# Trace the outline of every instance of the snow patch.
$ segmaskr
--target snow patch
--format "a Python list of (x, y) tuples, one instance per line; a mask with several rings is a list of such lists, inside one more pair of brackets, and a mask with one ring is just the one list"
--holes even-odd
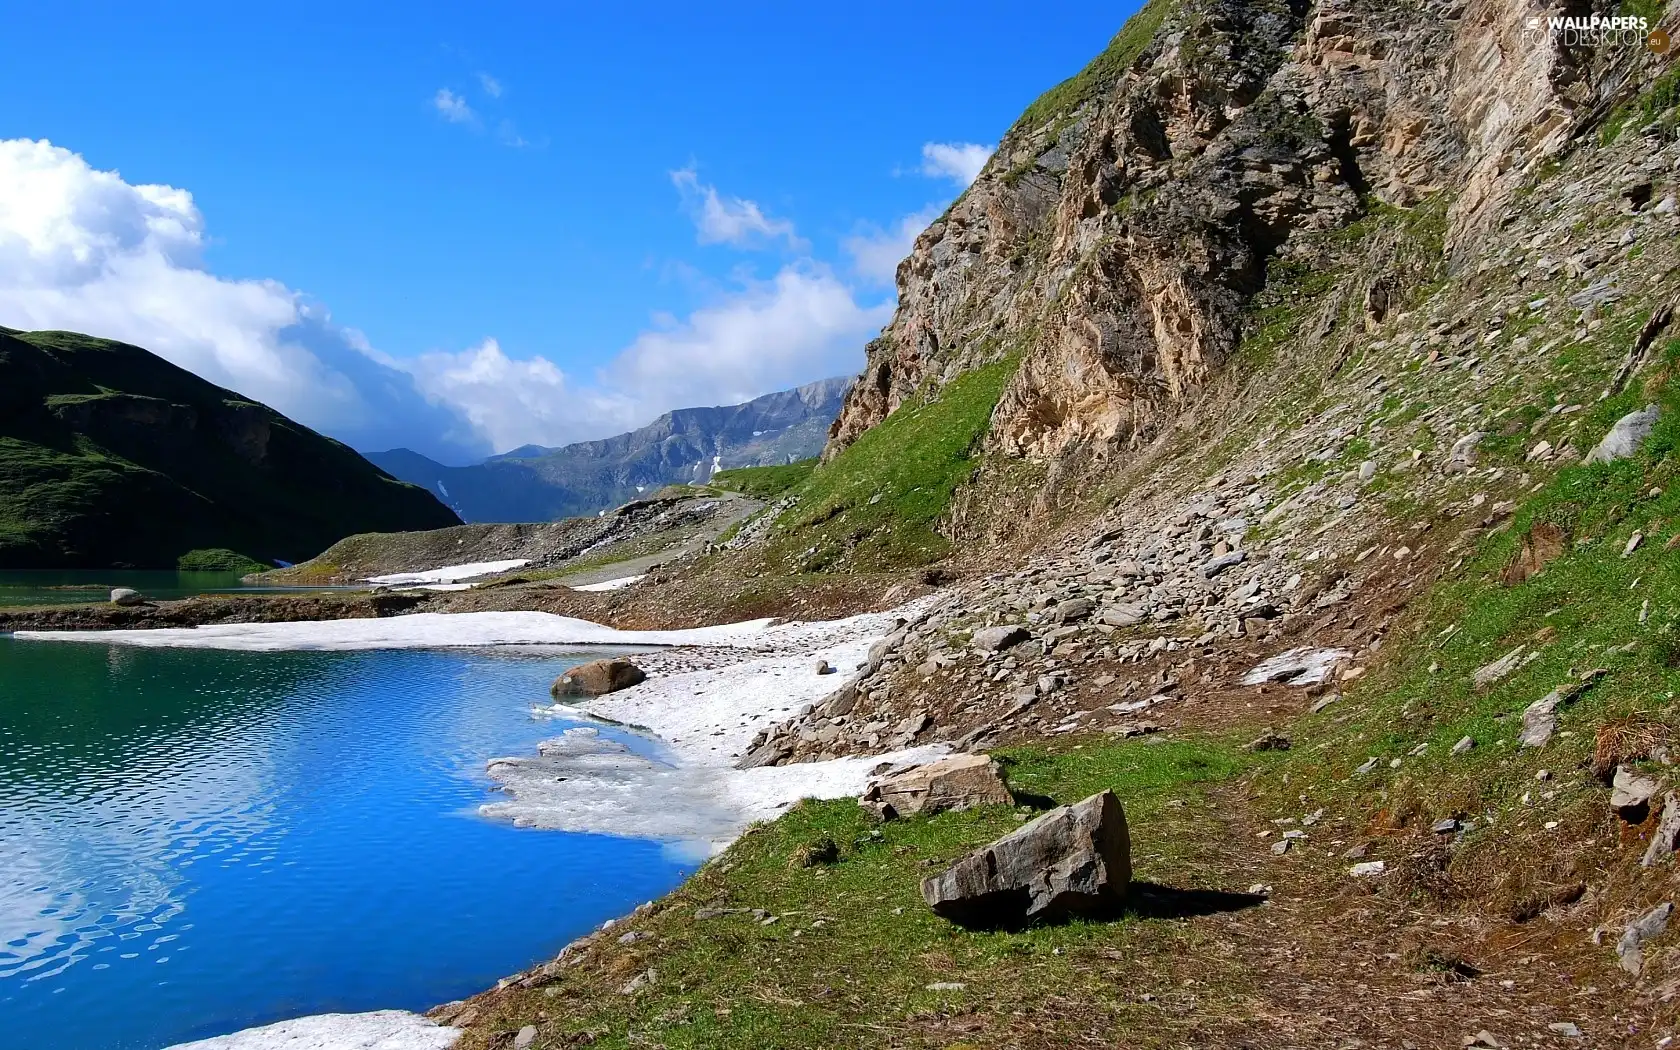
[(439, 1026), (424, 1017), (404, 1011), (388, 1010), (357, 1014), (328, 1014), (305, 1017), (175, 1046), (169, 1050), (445, 1050), (455, 1044), (463, 1034), (461, 1029)]
[[(84, 631), (20, 631), (15, 636), (40, 640), (79, 641), (147, 647), (181, 647), (247, 651), (472, 648), (506, 645), (622, 645), (643, 647), (741, 645), (763, 644), (770, 619), (676, 631), (621, 631), (584, 620), (537, 612), (483, 612), (458, 614), (420, 613), (393, 617), (283, 623), (233, 624), (150, 630)], [(776, 628), (779, 638), (797, 624)]]
[(572, 590), (584, 592), (604, 592), (618, 590), (632, 585), (645, 578), (645, 574), (643, 574), (590, 584), (574, 586)]
[(863, 662), (872, 644), (922, 608), (920, 601), (899, 610), (822, 623), (786, 624), (760, 632), (757, 651), (734, 648), (705, 654), (720, 666), (689, 669), (694, 653), (668, 652), (637, 659), (650, 676), (643, 684), (586, 701), (583, 706), (553, 705), (533, 712), (565, 718), (597, 718), (649, 734), (653, 753), (642, 752), (592, 726), (574, 728), (543, 744), (535, 757), (500, 758), (489, 763), (488, 772), (513, 799), (484, 805), (480, 812), (524, 826), (625, 835), (698, 845), (703, 854), (723, 848), (752, 822), (772, 819), (803, 798), (834, 799), (861, 794), (871, 769), (884, 761), (917, 763), (949, 751), (943, 743), (888, 754), (738, 771), (733, 764), (760, 730), (794, 716), (802, 706), (818, 702), (837, 686), (834, 678), (814, 673), (817, 659), (843, 669)]
[(530, 564), (528, 559), (463, 564), (418, 572), (390, 574), (366, 578), (364, 582), (380, 585), (395, 586), (454, 583), (460, 581), (509, 571)]

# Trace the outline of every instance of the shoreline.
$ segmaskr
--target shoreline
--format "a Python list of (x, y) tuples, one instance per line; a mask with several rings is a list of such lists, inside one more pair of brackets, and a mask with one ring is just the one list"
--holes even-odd
[[(649, 838), (705, 855), (718, 853), (755, 822), (772, 819), (805, 797), (840, 798), (860, 793), (871, 771), (881, 763), (916, 760), (949, 750), (944, 745), (792, 766), (737, 770), (733, 764), (755, 734), (846, 685), (874, 642), (937, 600), (927, 596), (892, 610), (831, 621), (792, 622), (756, 621), (671, 632), (627, 632), (552, 614), (419, 614), (365, 621), (330, 621), (137, 631), (17, 632), (30, 640), (156, 646), (187, 646), (250, 651), (284, 651), (286, 639), (317, 649), (436, 648), (440, 628), (449, 628), (456, 647), (478, 644), (563, 644), (664, 646), (637, 658), (650, 677), (638, 686), (569, 705), (533, 709), (533, 714), (601, 719), (646, 737), (660, 748), (655, 758), (641, 756), (589, 726), (572, 728), (539, 745), (537, 755), (490, 759), (486, 769), (510, 798), (481, 805), (480, 815), (522, 826)], [(463, 1030), (440, 1025), (423, 1013), (388, 1009), (352, 1014), (313, 1014), (167, 1048), (171, 1050), (261, 1050), (302, 1045), (314, 1050), (442, 1050), (457, 1043)], [(345, 625), (372, 625), (379, 633), (345, 633)], [(835, 673), (817, 674), (817, 660), (826, 660)]]

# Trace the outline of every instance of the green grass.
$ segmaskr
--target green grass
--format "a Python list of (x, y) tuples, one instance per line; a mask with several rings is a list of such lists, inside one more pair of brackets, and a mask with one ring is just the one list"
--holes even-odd
[[(658, 912), (613, 928), (611, 939), (633, 929), (651, 935), (627, 949), (607, 940), (608, 949), (548, 987), (506, 1001), (483, 1030), (513, 1029), (536, 1021), (540, 1046), (568, 1045), (567, 1036), (592, 1031), (598, 1047), (662, 1046), (669, 1047), (949, 1046), (956, 1041), (938, 1033), (944, 1017), (966, 1015), (996, 1035), (1005, 1025), (1031, 1028), (1043, 1046), (1094, 1027), (1142, 1034), (1127, 1045), (1168, 1045), (1159, 1028), (1162, 1007), (1139, 1000), (1140, 989), (1170, 990), (1175, 977), (1158, 967), (1140, 969), (1130, 962), (1143, 954), (1190, 953), (1202, 935), (1180, 921), (1136, 916), (1004, 932), (968, 932), (933, 915), (919, 896), (920, 880), (949, 861), (1019, 826), (1027, 811), (1002, 806), (878, 824), (852, 800), (803, 804), (773, 823), (755, 829), (701, 871)], [(1135, 877), (1184, 888), (1204, 882), (1199, 857), (1216, 851), (1223, 827), (1203, 792), (1259, 760), (1221, 743), (1183, 741), (1105, 742), (1002, 753), (1013, 789), (1066, 804), (1112, 788), (1126, 807), (1132, 831)], [(760, 908), (779, 918), (768, 926), (741, 915), (696, 920), (698, 907)], [(1224, 982), (1205, 991), (1212, 1001), (1235, 995), (1249, 977), (1229, 969)], [(618, 988), (651, 965), (656, 977), (640, 995), (620, 995)], [(813, 848), (830, 841), (840, 847), (836, 863), (803, 865)], [(961, 989), (929, 990), (939, 982), (959, 982)], [(1123, 983), (1113, 976), (1137, 968)]]
[[(1298, 735), (1321, 743), (1291, 754), (1295, 793), (1306, 783), (1319, 799), (1339, 799), (1416, 824), (1453, 813), (1490, 816), (1487, 844), (1497, 846), (1519, 833), (1537, 833), (1542, 820), (1598, 798), (1596, 786), (1573, 772), (1589, 758), (1597, 731), (1605, 723), (1629, 721), (1680, 729), (1674, 702), (1680, 691), (1680, 556), (1664, 546), (1680, 529), (1680, 391), (1666, 382), (1656, 394), (1632, 391), (1599, 404), (1580, 428), (1583, 449), (1596, 442), (1620, 416), (1654, 399), (1664, 409), (1655, 432), (1639, 456), (1615, 464), (1566, 467), (1516, 509), (1509, 526), (1486, 537), (1463, 566), (1443, 579), (1386, 649), (1394, 654), (1344, 699), (1305, 721)], [(1600, 667), (1607, 673), (1560, 713), (1557, 736), (1543, 749), (1520, 749), (1516, 741), (1524, 708), (1559, 685)], [(1560, 526), (1569, 538), (1564, 553), (1537, 575), (1509, 587), (1499, 578), (1537, 522)], [(1537, 656), (1483, 692), (1473, 687), (1472, 673), (1522, 644)], [(1560, 793), (1553, 805), (1537, 810), (1521, 802), (1544, 788)], [(1472, 752), (1454, 757), (1451, 746), (1466, 735), (1477, 742)], [(1366, 776), (1349, 776), (1354, 767), (1374, 755), (1378, 768)], [(1680, 362), (1680, 340), (1668, 346), (1666, 372)], [(1631, 556), (1622, 555), (1635, 530), (1647, 538)], [(1565, 774), (1549, 785), (1535, 783), (1541, 768)]]
[(184, 571), (256, 573), (268, 571), (273, 567), (242, 554), (226, 549), (200, 549), (187, 552), (178, 559), (177, 570)]
[(829, 463), (815, 468), (797, 492), (798, 502), (784, 514), (771, 531), (771, 556), (798, 571), (863, 571), (920, 565), (939, 560), (949, 551), (949, 541), (935, 530), (957, 489), (973, 475), (977, 446), (1018, 360), (1013, 356), (958, 377), (924, 401), (907, 403), (867, 431)]
[(818, 463), (815, 458), (784, 465), (732, 469), (716, 472), (710, 481), (714, 487), (765, 500), (772, 500), (782, 497), (808, 479)]
[(1028, 106), (1011, 129), (1008, 137), (1065, 119), (1102, 90), (1119, 79), (1139, 58), (1175, 5), (1175, 0), (1150, 0), (1127, 21), (1102, 52), (1077, 74), (1049, 89)]

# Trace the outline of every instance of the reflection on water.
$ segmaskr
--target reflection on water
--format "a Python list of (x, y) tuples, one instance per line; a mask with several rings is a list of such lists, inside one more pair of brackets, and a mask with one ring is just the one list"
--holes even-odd
[[(239, 592), (253, 593), (299, 590), (304, 588), (245, 587), (239, 574), (222, 572), (186, 572), (149, 570), (0, 570), (0, 607), (11, 606), (98, 602), (108, 600), (112, 589), (122, 587), (135, 589), (151, 599), (170, 600), (210, 593)], [(306, 588), (312, 590), (345, 588)]]
[(554, 676), (581, 656), (523, 652), (234, 653), (26, 642), (0, 636), (0, 1029), (7, 1044), (151, 1048), (304, 1013), (396, 1007), (422, 1008), (471, 992), (547, 955), (589, 927), (671, 888), (684, 872), (653, 843), (512, 828), (475, 815), (490, 795), (485, 759), (524, 752), (563, 727), (528, 716)]

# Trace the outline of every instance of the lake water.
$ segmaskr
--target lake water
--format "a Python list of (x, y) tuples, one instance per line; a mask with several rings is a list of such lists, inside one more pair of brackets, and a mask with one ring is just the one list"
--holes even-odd
[(481, 990), (498, 978), (551, 956), (571, 938), (676, 886), (692, 865), (652, 842), (516, 828), (477, 816), (476, 806), (496, 797), (483, 769), (490, 757), (525, 754), (567, 725), (530, 716), (558, 672), (593, 654), (519, 651), (239, 653), (56, 643), (0, 638), (0, 1043), (18, 1047), (155, 1048), (303, 1014), (396, 1007), (419, 1010)]
[(242, 585), (240, 574), (217, 572), (180, 572), (168, 570), (0, 570), (0, 606), (59, 604), (108, 601), (112, 589), (119, 587), (133, 588), (152, 599), (169, 600), (209, 593), (243, 592), (248, 593), (300, 590), (305, 588), (253, 588)]

